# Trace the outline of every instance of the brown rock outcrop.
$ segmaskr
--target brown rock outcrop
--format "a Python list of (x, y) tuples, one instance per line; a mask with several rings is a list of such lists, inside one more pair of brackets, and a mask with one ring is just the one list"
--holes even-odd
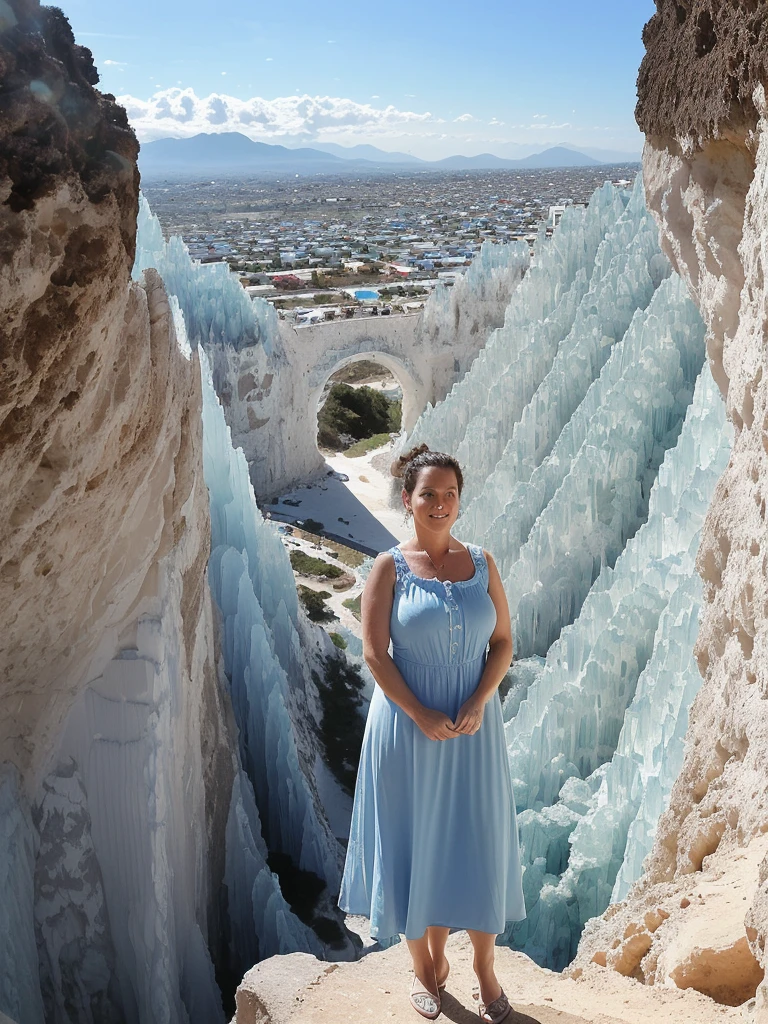
[[(120, 108), (92, 87), (97, 77), (87, 50), (76, 46), (62, 14), (27, 1), (11, 6), (17, 22), (3, 31), (0, 67), (8, 97), (0, 112), (0, 299), (3, 307), (0, 322), (0, 524), (0, 603), (5, 617), (0, 666), (5, 708), (0, 751), (26, 773), (51, 742), (51, 733), (89, 674), (89, 661), (107, 631), (124, 620), (159, 549), (166, 518), (164, 495), (178, 514), (190, 488), (189, 444), (183, 452), (179, 415), (168, 410), (188, 407), (195, 391), (195, 370), (177, 352), (163, 287), (156, 277), (145, 288), (129, 285), (139, 188), (135, 163), (137, 144)], [(155, 481), (148, 522), (138, 507), (125, 525), (125, 513), (144, 487), (150, 471)], [(54, 678), (69, 680), (64, 688), (51, 685)]]
[[(696, 988), (722, 1003), (742, 1002), (757, 993), (754, 1020), (768, 1021), (768, 986), (762, 981), (768, 962), (768, 871), (764, 835), (768, 828), (768, 524), (768, 369), (765, 340), (768, 327), (766, 224), (768, 220), (768, 107), (764, 96), (768, 72), (768, 24), (763, 3), (656, 0), (658, 11), (645, 30), (647, 53), (639, 78), (638, 122), (645, 132), (644, 173), (648, 204), (660, 223), (664, 248), (687, 283), (707, 323), (709, 359), (737, 433), (731, 459), (710, 506), (698, 560), (706, 600), (696, 652), (704, 683), (691, 710), (685, 761), (642, 877), (625, 902), (586, 927), (575, 969), (593, 960), (617, 961), (633, 929), (644, 929), (644, 915), (660, 905), (669, 916), (647, 939), (645, 951), (631, 959), (631, 973), (647, 981)], [(725, 933), (708, 941), (704, 925), (721, 915), (715, 900), (693, 928), (691, 911), (702, 891), (715, 884), (741, 894), (728, 913)], [(742, 878), (745, 860), (751, 865), (749, 880)]]
[[(302, 953), (270, 958), (249, 971), (236, 993), (237, 1011), (232, 1024), (317, 1024), (390, 1021), (394, 1024), (411, 1024), (416, 1018), (407, 996), (412, 978), (407, 945), (403, 942), (383, 952), (372, 953), (353, 964), (328, 964)], [(713, 1003), (695, 991), (654, 990), (591, 965), (577, 981), (536, 966), (530, 959), (505, 947), (497, 947), (497, 975), (514, 1008), (507, 1024), (710, 1024), (743, 1021), (740, 1011)], [(452, 969), (442, 998), (444, 1019), (459, 1022), (478, 1021), (470, 940), (464, 932), (449, 937), (447, 954)]]
[(740, 133), (755, 123), (754, 88), (768, 79), (768, 25), (762, 0), (656, 0), (657, 12), (645, 27), (643, 35), (646, 53), (639, 72), (636, 116), (638, 124), (646, 136), (659, 136), (703, 142), (731, 132)]

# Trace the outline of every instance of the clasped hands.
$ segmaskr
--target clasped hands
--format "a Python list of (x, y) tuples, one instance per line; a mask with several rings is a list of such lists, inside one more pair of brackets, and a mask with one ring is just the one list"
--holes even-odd
[(424, 707), (415, 719), (416, 723), (428, 739), (435, 740), (444, 740), (461, 735), (471, 735), (477, 732), (482, 725), (485, 703), (471, 696), (460, 708), (455, 722), (442, 712)]

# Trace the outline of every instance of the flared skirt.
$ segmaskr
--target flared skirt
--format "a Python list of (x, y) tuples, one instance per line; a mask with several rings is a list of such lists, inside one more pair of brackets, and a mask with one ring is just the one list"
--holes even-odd
[[(371, 935), (383, 940), (402, 934), (415, 940), (430, 925), (500, 934), (509, 922), (525, 919), (515, 806), (506, 752), (501, 704), (497, 693), (486, 705), (481, 729), (472, 736), (460, 735), (444, 741), (428, 740), (415, 723), (376, 686), (369, 710), (356, 785), (352, 821), (339, 905), (345, 912), (371, 918)], [(446, 666), (425, 665), (395, 659), (404, 679), (424, 706), (442, 710), (454, 720), (463, 702), (476, 690), (484, 665), (485, 658)]]

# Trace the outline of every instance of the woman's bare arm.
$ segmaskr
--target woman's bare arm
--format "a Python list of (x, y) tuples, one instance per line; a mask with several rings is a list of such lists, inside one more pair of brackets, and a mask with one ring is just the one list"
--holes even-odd
[(461, 707), (454, 727), (457, 733), (472, 734), (478, 731), (482, 723), (485, 704), (491, 699), (512, 662), (513, 648), (511, 623), (507, 601), (500, 575), (493, 559), (488, 552), (484, 552), (487, 560), (489, 572), (489, 582), (488, 591), (496, 610), (496, 625), (489, 641), (489, 652), (481, 679), (475, 691)]
[(396, 573), (392, 555), (384, 553), (377, 556), (365, 585), (361, 601), (361, 612), (363, 635), (363, 655), (376, 681), (386, 696), (401, 708), (416, 724), (427, 737), (434, 740), (443, 740), (455, 737), (456, 733), (450, 718), (444, 714), (421, 704), (406, 683), (389, 653), (390, 635), (390, 620), (393, 603)]

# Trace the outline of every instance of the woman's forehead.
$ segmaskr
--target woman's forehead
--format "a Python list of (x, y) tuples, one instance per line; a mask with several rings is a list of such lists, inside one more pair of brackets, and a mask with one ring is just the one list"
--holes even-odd
[(447, 467), (423, 467), (419, 472), (416, 485), (419, 489), (423, 488), (427, 486), (447, 489), (452, 487), (456, 488), (458, 483), (455, 471), (451, 468)]

